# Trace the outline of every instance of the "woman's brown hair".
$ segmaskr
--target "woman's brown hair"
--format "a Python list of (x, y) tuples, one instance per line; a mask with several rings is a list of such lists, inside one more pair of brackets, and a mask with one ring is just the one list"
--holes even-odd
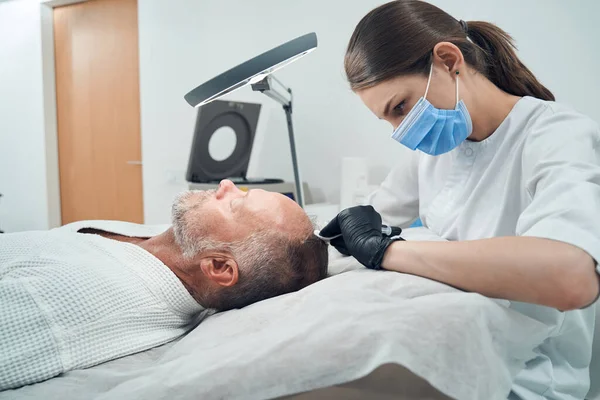
[(460, 49), (467, 64), (482, 74), (502, 90), (515, 96), (530, 96), (545, 100), (555, 100), (554, 96), (517, 57), (513, 40), (506, 32), (493, 24), (481, 21), (459, 21), (444, 11), (426, 2), (417, 0), (397, 0), (382, 5), (368, 13), (357, 25), (350, 40), (345, 57), (345, 70), (352, 90), (360, 90), (395, 77), (411, 74), (428, 74), (435, 45), (440, 42), (451, 42)]

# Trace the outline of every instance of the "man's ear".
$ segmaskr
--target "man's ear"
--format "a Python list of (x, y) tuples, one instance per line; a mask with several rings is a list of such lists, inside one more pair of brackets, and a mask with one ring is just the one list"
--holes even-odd
[(200, 267), (206, 278), (218, 285), (226, 287), (234, 286), (238, 282), (239, 274), (239, 270), (237, 262), (230, 254), (209, 254), (200, 259)]
[(435, 45), (433, 50), (433, 54), (434, 62), (439, 65), (443, 65), (448, 72), (454, 73), (462, 67), (464, 66), (464, 57), (460, 49), (454, 44), (450, 42), (441, 42)]

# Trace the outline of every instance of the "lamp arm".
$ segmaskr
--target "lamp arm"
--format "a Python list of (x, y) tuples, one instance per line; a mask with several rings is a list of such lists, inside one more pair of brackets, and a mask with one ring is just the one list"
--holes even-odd
[[(281, 104), (285, 112), (287, 121), (289, 140), (295, 184), (296, 200), (300, 207), (304, 208), (304, 192), (298, 163), (292, 118), (292, 101), (293, 99), (292, 90), (284, 85), (272, 75), (268, 75), (261, 80), (251, 85), (253, 91), (259, 91)], [(284, 91), (278, 90), (274, 87), (273, 82), (277, 83)]]
[(273, 75), (268, 75), (262, 79), (251, 84), (252, 90), (255, 91), (259, 91), (264, 94), (281, 104), (283, 106), (290, 106), (292, 101), (291, 90), (284, 85), (277, 79)]
[[(297, 202), (303, 209), (305, 205), (304, 200), (304, 196), (303, 185), (297, 158), (296, 148), (293, 128), (292, 117), (292, 103), (290, 102), (288, 106), (283, 106), (286, 116), (287, 122), (290, 147), (294, 176), (296, 191)], [(291, 89), (290, 92), (291, 95)]]
[(264, 91), (260, 91), (264, 94), (279, 103), (284, 107), (291, 106), (291, 102), (289, 101), (285, 98), (279, 93), (272, 90), (266, 90)]

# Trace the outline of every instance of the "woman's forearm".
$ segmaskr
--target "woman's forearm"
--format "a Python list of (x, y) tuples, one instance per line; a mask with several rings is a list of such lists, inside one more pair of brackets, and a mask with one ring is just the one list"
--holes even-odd
[(501, 237), (497, 238), (469, 241), (441, 242), (399, 241), (392, 244), (387, 250), (382, 263), (384, 269), (417, 275), (439, 281), (464, 290), (479, 293), (489, 297), (540, 304), (563, 310), (582, 308), (593, 302), (598, 295), (599, 281), (595, 269), (595, 262), (586, 252), (572, 245), (547, 239), (528, 237)]

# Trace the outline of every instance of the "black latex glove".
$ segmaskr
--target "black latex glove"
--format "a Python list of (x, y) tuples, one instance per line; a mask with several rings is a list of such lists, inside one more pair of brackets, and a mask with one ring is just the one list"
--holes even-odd
[(333, 237), (337, 235), (343, 235), (329, 242), (342, 254), (354, 256), (360, 263), (371, 269), (381, 269), (381, 264), (386, 250), (391, 243), (395, 240), (404, 240), (402, 239), (391, 239), (382, 234), (382, 220), (380, 214), (376, 212), (372, 206), (357, 206), (343, 210), (318, 233), (324, 237)]

